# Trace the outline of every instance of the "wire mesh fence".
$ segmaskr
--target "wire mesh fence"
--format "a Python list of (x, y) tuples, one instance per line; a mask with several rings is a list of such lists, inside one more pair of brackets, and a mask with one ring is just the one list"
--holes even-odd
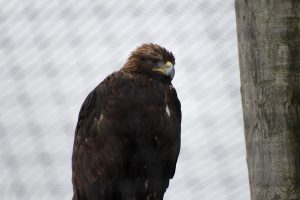
[(121, 67), (130, 52), (138, 45), (149, 42), (157, 43), (172, 51), (176, 58), (176, 74), (173, 83), (176, 88), (182, 104), (183, 119), (182, 124), (182, 147), (175, 176), (172, 180), (165, 196), (166, 200), (175, 200), (188, 199), (249, 200), (249, 196), (243, 130), (241, 105), (239, 89), (239, 78), (234, 9), (233, 1), (211, 0), (184, 0), (180, 1), (164, 0), (130, 0), (124, 1), (80, 0), (12, 0), (8, 1), (0, 0), (0, 113), (0, 172), (0, 199), (9, 200), (20, 199), (24, 200), (71, 199), (72, 194), (71, 175), (71, 156), (75, 127), (78, 113), (83, 100), (92, 89), (109, 74)]

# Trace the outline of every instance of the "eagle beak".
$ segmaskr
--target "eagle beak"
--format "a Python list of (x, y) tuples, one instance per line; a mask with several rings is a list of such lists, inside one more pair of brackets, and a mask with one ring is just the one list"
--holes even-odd
[(158, 67), (153, 68), (153, 71), (156, 71), (161, 73), (167, 76), (170, 76), (172, 80), (175, 74), (175, 71), (173, 63), (172, 63), (169, 61), (168, 61), (165, 63), (160, 64)]

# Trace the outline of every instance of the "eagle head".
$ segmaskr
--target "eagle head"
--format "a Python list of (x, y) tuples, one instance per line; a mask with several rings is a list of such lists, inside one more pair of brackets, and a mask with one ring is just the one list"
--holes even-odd
[(125, 71), (129, 73), (138, 73), (143, 74), (152, 78), (157, 78), (161, 80), (171, 81), (175, 75), (175, 71), (174, 67), (175, 63), (175, 59), (172, 53), (157, 44), (150, 43), (148, 44), (143, 44), (135, 49), (130, 55), (127, 61), (121, 70)]

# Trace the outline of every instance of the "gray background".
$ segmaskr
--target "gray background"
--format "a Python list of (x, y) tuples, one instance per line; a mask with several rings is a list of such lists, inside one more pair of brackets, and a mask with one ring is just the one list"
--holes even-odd
[(149, 42), (161, 44), (174, 53), (176, 58), (176, 74), (173, 83), (177, 90), (182, 103), (183, 118), (182, 127), (182, 147), (175, 175), (165, 196), (165, 200), (234, 200), (250, 200), (249, 194), (245, 153), (241, 104), (239, 88), (239, 77), (234, 6), (233, 0), (183, 0), (179, 1), (163, 0), (128, 0), (124, 1), (76, 0), (0, 0), (0, 161), (0, 199), (9, 200), (20, 199), (29, 200), (60, 199), (64, 200), (71, 199), (72, 194), (71, 175), (71, 156), (75, 126), (80, 106), (88, 93), (109, 74), (121, 67), (130, 52), (138, 45)]

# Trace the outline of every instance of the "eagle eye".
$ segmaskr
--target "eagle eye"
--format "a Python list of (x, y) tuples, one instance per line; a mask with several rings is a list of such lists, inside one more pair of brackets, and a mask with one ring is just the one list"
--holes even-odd
[(155, 65), (160, 61), (157, 59), (153, 59), (153, 58), (149, 60), (150, 63), (154, 65)]

